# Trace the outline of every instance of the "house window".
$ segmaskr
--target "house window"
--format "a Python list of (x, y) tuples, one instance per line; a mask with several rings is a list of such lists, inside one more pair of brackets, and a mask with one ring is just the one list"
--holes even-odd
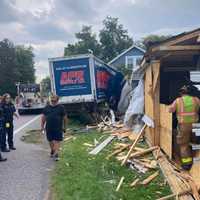
[(126, 56), (126, 60), (125, 65), (127, 69), (132, 69), (140, 65), (141, 61), (143, 56)]

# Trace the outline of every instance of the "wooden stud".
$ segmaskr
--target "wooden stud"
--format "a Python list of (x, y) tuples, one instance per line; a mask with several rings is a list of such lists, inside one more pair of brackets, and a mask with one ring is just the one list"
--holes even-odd
[(118, 185), (116, 189), (116, 192), (118, 192), (123, 182), (125, 177), (124, 176), (122, 177), (121, 178)]
[(113, 156), (118, 154), (127, 149), (130, 145), (131, 144), (127, 144), (127, 145), (115, 151), (107, 156), (106, 159), (109, 159)]
[(159, 171), (158, 171), (153, 174), (149, 176), (149, 177), (144, 180), (143, 180), (141, 184), (143, 185), (147, 185), (149, 183), (155, 178), (159, 175)]
[(142, 156), (145, 154), (149, 153), (155, 150), (159, 149), (159, 147), (157, 146), (153, 146), (155, 147), (151, 147), (140, 152), (137, 152), (131, 155), (130, 157), (133, 158), (137, 157)]
[(166, 200), (171, 199), (175, 197), (179, 197), (188, 193), (192, 191), (189, 189), (185, 191), (184, 191), (174, 194), (168, 195), (164, 197), (157, 199), (158, 200)]
[(122, 160), (121, 166), (123, 166), (126, 162), (131, 154), (136, 145), (140, 139), (144, 134), (144, 131), (147, 126), (146, 124), (145, 124), (138, 135), (136, 139), (133, 143), (128, 153), (123, 161)]
[(153, 61), (151, 65), (152, 65), (153, 75), (153, 83), (155, 83), (155, 89), (153, 95), (153, 117), (155, 125), (153, 139), (153, 146), (159, 146), (160, 144), (160, 61), (156, 60), (154, 61)]
[[(164, 45), (168, 46), (177, 44), (190, 39), (196, 37), (200, 34), (200, 30), (197, 30), (197, 31), (189, 33), (179, 37), (180, 38), (176, 38), (169, 41), (167, 41), (162, 45)], [(152, 51), (154, 51), (159, 47), (154, 47), (153, 46)]]
[(134, 180), (130, 185), (132, 187), (133, 187), (138, 183), (140, 179), (138, 178)]
[(153, 50), (153, 52), (158, 51), (191, 51), (196, 50), (194, 51), (199, 50), (200, 50), (200, 46), (198, 45), (184, 45), (168, 46), (162, 46), (164, 45), (160, 46)]

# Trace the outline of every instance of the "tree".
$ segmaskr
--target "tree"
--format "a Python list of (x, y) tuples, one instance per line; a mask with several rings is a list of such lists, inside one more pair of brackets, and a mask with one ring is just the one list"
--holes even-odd
[(15, 47), (13, 43), (7, 39), (3, 39), (5, 40), (0, 41), (0, 71), (1, 69), (0, 78), (0, 95), (4, 94), (5, 93), (9, 93), (13, 96), (15, 96), (17, 92), (16, 89), (16, 83), (19, 82), (25, 83), (30, 82), (34, 82), (35, 78), (34, 73), (35, 73), (33, 60), (34, 56), (32, 50), (33, 49), (29, 47), (27, 48), (20, 46)]
[(34, 83), (35, 81), (35, 77), (34, 60), (34, 56), (32, 47), (16, 46), (16, 66), (18, 70), (19, 74), (19, 82), (24, 83)]
[(41, 83), (40, 81), (41, 87), (41, 92), (42, 96), (48, 96), (51, 91), (51, 81), (49, 76), (45, 77), (47, 78), (42, 79)]
[(122, 24), (118, 24), (118, 18), (113, 18), (108, 16), (103, 22), (103, 28), (100, 32), (99, 36), (101, 45), (101, 58), (106, 62), (110, 61), (111, 60), (118, 55), (128, 48), (133, 44), (133, 40), (128, 36), (128, 31), (125, 29), (124, 28)]
[(16, 63), (16, 55), (15, 48), (13, 43), (7, 39), (2, 40), (4, 41), (0, 41), (0, 71), (1, 69), (0, 78), (0, 91), (1, 95), (5, 93), (10, 93), (11, 95), (15, 95), (16, 93), (16, 88), (15, 84), (19, 77), (19, 73), (16, 68), (15, 61)]
[(79, 41), (74, 44), (68, 44), (64, 51), (64, 55), (67, 56), (78, 54), (85, 54), (89, 52), (88, 50), (92, 50), (94, 54), (98, 56), (100, 53), (100, 46), (96, 38), (96, 36), (93, 32), (92, 34), (92, 27), (90, 26), (83, 26), (81, 31), (75, 34), (76, 38)]

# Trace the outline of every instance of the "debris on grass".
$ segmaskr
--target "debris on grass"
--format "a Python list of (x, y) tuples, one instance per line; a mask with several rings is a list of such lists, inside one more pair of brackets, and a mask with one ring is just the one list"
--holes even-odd
[(89, 153), (89, 154), (96, 155), (97, 154), (107, 145), (116, 137), (114, 136), (110, 135), (112, 136), (110, 136), (105, 140), (97, 146), (90, 152)]
[(124, 176), (122, 177), (121, 178), (117, 186), (116, 191), (117, 193), (119, 191), (121, 186), (123, 182), (125, 177)]
[(143, 180), (141, 184), (143, 185), (147, 185), (148, 184), (159, 175), (159, 171), (158, 171), (154, 173), (144, 180)]
[(130, 187), (133, 187), (137, 185), (140, 180), (139, 178), (135, 179), (130, 185)]
[(71, 139), (75, 139), (75, 137), (73, 136), (69, 136), (65, 137), (63, 141), (66, 141), (64, 142), (71, 140)]

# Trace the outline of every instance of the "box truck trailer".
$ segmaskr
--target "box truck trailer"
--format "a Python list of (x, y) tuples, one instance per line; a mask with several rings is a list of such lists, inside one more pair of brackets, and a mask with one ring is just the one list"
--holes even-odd
[(79, 107), (92, 111), (101, 103), (106, 101), (109, 95), (111, 96), (109, 87), (109, 83), (116, 75), (121, 73), (112, 67), (102, 61), (96, 57), (92, 53), (87, 55), (80, 55), (69, 57), (50, 58), (49, 63), (50, 75), (52, 92), (60, 97), (60, 103), (64, 104), (68, 110), (72, 110), (77, 111), (78, 106)]

